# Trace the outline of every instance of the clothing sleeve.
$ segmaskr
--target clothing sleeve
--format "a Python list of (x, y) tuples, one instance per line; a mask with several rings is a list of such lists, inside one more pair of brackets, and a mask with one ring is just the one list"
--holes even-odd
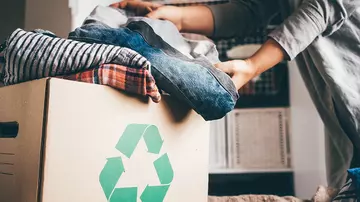
[(319, 36), (328, 36), (340, 28), (344, 22), (360, 5), (360, 0), (303, 0), (303, 1), (295, 12), (287, 19), (279, 27), (269, 34), (269, 37), (273, 39), (282, 46), (288, 57), (287, 59), (292, 60), (307, 47)]
[(256, 28), (267, 25), (272, 16), (274, 16), (279, 10), (278, 1), (270, 0), (232, 0), (228, 3), (224, 4), (212, 5), (208, 6), (212, 12), (214, 20), (214, 29), (213, 38), (225, 38), (237, 36), (237, 37), (241, 37), (245, 36), (255, 30)]

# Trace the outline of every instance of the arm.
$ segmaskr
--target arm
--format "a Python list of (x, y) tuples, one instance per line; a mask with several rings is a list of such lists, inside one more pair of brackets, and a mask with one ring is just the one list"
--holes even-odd
[(197, 6), (181, 7), (167, 6), (163, 6), (148, 14), (147, 17), (158, 19), (165, 19), (170, 21), (174, 23), (182, 33), (183, 32), (200, 34), (210, 36), (212, 35), (214, 28), (214, 23), (213, 16), (210, 9), (205, 6)]
[(356, 9), (360, 7), (360, 0), (304, 0), (296, 11), (280, 26), (269, 35), (269, 37), (276, 41), (284, 50), (286, 53), (286, 58), (292, 60), (301, 52), (311, 44), (319, 35), (328, 36), (341, 27), (344, 22)]
[(269, 39), (253, 56), (245, 60), (234, 60), (226, 62), (216, 64), (215, 66), (219, 69), (229, 74), (231, 77), (237, 89), (239, 89), (248, 82), (255, 77), (259, 75), (274, 66), (280, 62), (284, 59), (285, 54), (282, 48), (278, 43), (271, 39)]
[(304, 0), (296, 12), (291, 15), (285, 22), (269, 35), (270, 39), (264, 44), (260, 50), (251, 57), (244, 61), (237, 60), (218, 64), (216, 66), (231, 75), (236, 86), (240, 88), (254, 77), (271, 68), (284, 59), (292, 59), (314, 41), (314, 39), (320, 35), (328, 36), (341, 27), (344, 22), (356, 9), (360, 7), (360, 1), (356, 0), (335, 0), (331, 1), (327, 0)]
[(165, 19), (174, 23), (180, 31), (184, 32), (202, 34), (211, 37), (231, 37), (235, 36), (242, 37), (254, 30), (260, 26), (265, 26), (271, 18), (278, 10), (279, 7), (276, 0), (234, 0), (230, 2), (231, 3), (209, 6), (195, 6), (185, 7), (163, 6), (149, 13), (147, 16), (155, 19)]

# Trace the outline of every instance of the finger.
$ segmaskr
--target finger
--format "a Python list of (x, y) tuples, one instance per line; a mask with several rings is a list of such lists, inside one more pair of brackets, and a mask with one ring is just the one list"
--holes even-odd
[(222, 63), (218, 63), (214, 65), (216, 68), (228, 74), (232, 74), (230, 66), (231, 66), (231, 63), (229, 62), (220, 62)]
[(158, 10), (154, 10), (156, 11), (153, 11), (147, 14), (146, 17), (153, 19), (160, 19), (161, 15), (161, 12)]
[(110, 7), (118, 8), (123, 9), (125, 9), (128, 5), (128, 1), (126, 0), (127, 1), (123, 1), (111, 4)]
[(120, 3), (118, 2), (119, 3), (114, 3), (109, 5), (110, 7), (119, 8), (120, 8)]
[(153, 11), (153, 8), (149, 6), (147, 7), (145, 8), (147, 9), (145, 9), (147, 13), (149, 13)]
[(152, 9), (155, 10), (161, 7), (162, 6), (164, 5), (157, 3), (152, 3), (151, 6)]
[(128, 3), (128, 1), (122, 1), (118, 3), (118, 8), (123, 9), (125, 9), (127, 7)]

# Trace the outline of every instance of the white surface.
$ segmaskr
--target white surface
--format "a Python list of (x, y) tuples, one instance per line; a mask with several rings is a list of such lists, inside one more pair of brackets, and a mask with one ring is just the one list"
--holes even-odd
[(210, 170), (217, 169), (225, 169), (227, 165), (226, 156), (226, 135), (225, 122), (225, 118), (222, 119), (213, 121), (210, 122), (210, 156), (209, 154), (210, 160), (209, 158), (210, 166), (209, 164)]
[(292, 163), (295, 176), (295, 188), (296, 196), (302, 198), (308, 198), (312, 197), (316, 190), (318, 185), (326, 185), (325, 159), (324, 136), (324, 129), (323, 124), (312, 101), (299, 72), (297, 65), (293, 62), (289, 63), (290, 87), (290, 119), (290, 135), (292, 139)]

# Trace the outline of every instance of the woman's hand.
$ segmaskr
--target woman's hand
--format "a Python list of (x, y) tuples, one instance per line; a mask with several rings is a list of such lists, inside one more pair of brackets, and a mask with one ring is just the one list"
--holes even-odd
[(252, 79), (258, 75), (257, 73), (257, 69), (251, 64), (251, 61), (247, 60), (233, 60), (231, 61), (223, 62), (216, 64), (215, 63), (215, 67), (224, 72), (228, 74), (231, 78), (237, 89), (238, 90), (242, 87)]
[(157, 9), (161, 7), (162, 7), (162, 5), (157, 3), (147, 2), (136, 0), (123, 0), (123, 1), (116, 3), (111, 4), (110, 6), (113, 7), (122, 9), (134, 12), (137, 16), (144, 16)]
[(170, 6), (164, 6), (160, 4), (150, 2), (146, 2), (137, 0), (125, 0), (120, 2), (112, 4), (110, 6), (134, 12), (137, 16), (145, 16), (154, 19), (168, 20), (175, 24), (179, 31), (182, 27), (182, 20), (183, 16), (182, 15), (183, 13), (181, 8), (180, 7)]
[(110, 6), (134, 12), (138, 16), (145, 16), (154, 19), (158, 19), (171, 21), (177, 27), (179, 31), (183, 32), (200, 34), (210, 36), (213, 34), (214, 26), (214, 21), (213, 16), (211, 11), (208, 7), (204, 6), (174, 7), (176, 6), (164, 6), (160, 4), (149, 2), (145, 2), (138, 0), (123, 0), (123, 1), (116, 3), (110, 5)]
[(146, 17), (153, 18), (151, 19), (156, 19), (167, 20), (173, 23), (178, 29), (180, 31), (182, 30), (183, 26), (182, 27), (183, 21), (183, 10), (181, 7), (171, 6), (162, 6), (164, 7), (159, 7), (159, 8), (147, 14)]
[(251, 80), (267, 70), (273, 67), (284, 59), (286, 55), (282, 48), (277, 42), (272, 39), (268, 39), (262, 46), (254, 55), (249, 58), (245, 60), (235, 60), (216, 64), (215, 66), (222, 71), (228, 74), (232, 79), (235, 85), (238, 90), (244, 85)]

